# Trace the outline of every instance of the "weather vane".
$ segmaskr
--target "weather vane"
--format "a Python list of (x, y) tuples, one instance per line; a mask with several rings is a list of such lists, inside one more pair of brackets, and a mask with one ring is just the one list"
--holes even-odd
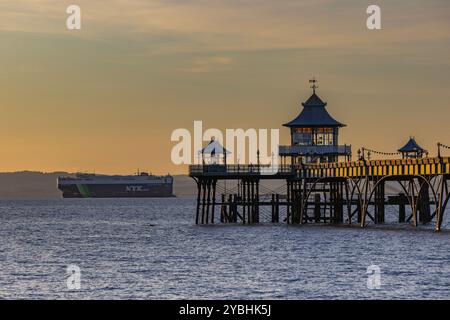
[(311, 86), (312, 90), (313, 88), (313, 93), (315, 93), (315, 92), (318, 87), (317, 83), (319, 82), (314, 78), (316, 77), (313, 77), (310, 81), (309, 79), (309, 83), (313, 84)]

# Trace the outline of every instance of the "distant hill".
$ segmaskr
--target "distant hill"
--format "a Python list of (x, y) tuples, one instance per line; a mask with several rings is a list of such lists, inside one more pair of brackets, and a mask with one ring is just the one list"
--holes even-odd
[(54, 198), (61, 197), (61, 194), (57, 188), (56, 181), (58, 176), (64, 175), (65, 176), (71, 176), (71, 174), (64, 172), (47, 173), (23, 171), (24, 172), (4, 173), (0, 173), (0, 198)]

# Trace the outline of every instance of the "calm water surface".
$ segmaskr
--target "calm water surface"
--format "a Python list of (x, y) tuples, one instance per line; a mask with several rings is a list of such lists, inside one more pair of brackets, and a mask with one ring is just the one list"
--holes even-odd
[[(430, 299), (450, 299), (450, 231), (437, 234), (427, 230), (413, 230), (409, 227), (402, 230), (342, 228), (310, 226), (262, 225), (258, 226), (193, 226), (195, 203), (192, 199), (178, 199), (108, 200), (92, 199), (62, 200), (0, 200), (0, 298), (63, 299), (250, 299)], [(77, 264), (81, 269), (81, 291), (71, 291), (66, 288), (66, 269), (69, 264)], [(367, 268), (370, 264), (381, 267), (381, 290), (367, 289)]]

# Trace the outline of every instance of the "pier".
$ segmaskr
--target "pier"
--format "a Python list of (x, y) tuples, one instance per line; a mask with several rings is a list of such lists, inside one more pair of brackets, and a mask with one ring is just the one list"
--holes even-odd
[[(273, 174), (266, 174), (267, 164), (230, 165), (226, 160), (228, 152), (221, 145), (213, 148), (217, 154), (223, 154), (223, 161), (189, 166), (189, 175), (195, 180), (197, 187), (197, 200), (195, 218), (195, 224), (233, 223), (254, 224), (262, 222), (296, 224), (340, 224), (357, 225), (363, 228), (371, 224), (384, 224), (386, 220), (386, 207), (393, 206), (397, 208), (397, 222), (408, 224), (417, 227), (421, 224), (434, 224), (435, 231), (441, 231), (444, 213), (450, 199), (449, 185), (450, 175), (450, 158), (441, 156), (441, 148), (449, 148), (438, 143), (438, 157), (429, 157), (427, 151), (421, 148), (412, 137), (404, 147), (391, 154), (378, 154), (389, 156), (398, 155), (398, 159), (384, 159), (370, 160), (371, 155), (377, 151), (362, 148), (358, 152), (357, 160), (352, 160), (352, 151), (350, 145), (339, 145), (339, 130), (346, 126), (331, 117), (325, 108), (327, 104), (316, 95), (317, 81), (313, 78), (312, 83), (313, 95), (303, 104), (303, 109), (297, 118), (285, 124), (291, 131), (291, 145), (279, 147), (280, 164), (275, 166)], [(282, 180), (286, 188), (281, 192), (266, 190), (262, 191), (262, 183), (271, 180)], [(219, 184), (225, 181), (234, 181), (237, 186), (234, 190), (223, 190)], [(400, 191), (396, 194), (388, 194), (385, 189), (389, 186), (395, 185)], [(201, 152), (211, 154), (211, 148), (205, 147)], [(212, 140), (210, 145), (218, 144)]]
[[(201, 224), (215, 223), (218, 212), (220, 221), (226, 223), (239, 222), (245, 224), (259, 223), (260, 206), (270, 207), (273, 223), (284, 222), (291, 224), (322, 223), (341, 224), (339, 223), (357, 224), (364, 228), (370, 222), (377, 224), (384, 223), (386, 206), (391, 205), (399, 206), (398, 223), (410, 223), (414, 226), (435, 222), (436, 232), (441, 230), (444, 213), (450, 199), (449, 185), (450, 175), (450, 157), (437, 157), (435, 158), (384, 160), (367, 160), (321, 164), (297, 164), (280, 166), (279, 173), (272, 175), (260, 174), (258, 166), (240, 165), (238, 169), (236, 165), (190, 165), (190, 175), (196, 182), (198, 192), (197, 196), (196, 223)], [(261, 201), (259, 189), (261, 181), (269, 179), (280, 179), (285, 180), (287, 188), (286, 194), (272, 194), (269, 200)], [(217, 199), (217, 183), (224, 180), (239, 180), (239, 189), (237, 194), (223, 194)], [(385, 188), (386, 183), (397, 183), (403, 192), (396, 196), (386, 197)], [(285, 207), (287, 211), (284, 221), (280, 221), (280, 207)], [(406, 216), (406, 207), (410, 207), (410, 215)]]

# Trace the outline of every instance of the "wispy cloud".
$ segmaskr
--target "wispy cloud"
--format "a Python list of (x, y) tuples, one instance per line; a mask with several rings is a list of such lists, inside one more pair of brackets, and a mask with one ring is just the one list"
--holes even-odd
[(231, 57), (223, 56), (213, 56), (211, 57), (205, 57), (194, 59), (192, 66), (185, 70), (191, 72), (197, 73), (204, 72), (209, 72), (223, 70), (224, 67), (230, 65), (233, 60)]
[[(365, 28), (366, 8), (368, 2), (356, 0), (343, 2), (336, 0), (262, 0), (258, 1), (250, 0), (116, 0), (105, 1), (77, 0), (82, 9), (83, 31), (70, 34), (82, 37), (101, 38), (125, 35), (131, 39), (148, 42), (148, 46), (152, 47), (152, 41), (158, 41), (157, 46), (151, 49), (160, 52), (250, 50), (291, 48), (348, 48), (348, 46), (367, 46), (373, 43), (376, 51), (376, 45), (397, 42), (449, 40), (450, 24), (445, 12), (450, 12), (449, 1), (435, 0), (425, 2), (416, 0), (400, 1), (394, 3), (382, 1), (383, 19), (384, 30), (376, 36), (373, 32), (370, 36)], [(41, 0), (37, 1), (21, 0), (3, 0), (0, 4), (0, 30), (43, 33), (68, 33), (65, 29), (66, 7), (74, 1)], [(167, 41), (159, 41), (166, 36)]]

